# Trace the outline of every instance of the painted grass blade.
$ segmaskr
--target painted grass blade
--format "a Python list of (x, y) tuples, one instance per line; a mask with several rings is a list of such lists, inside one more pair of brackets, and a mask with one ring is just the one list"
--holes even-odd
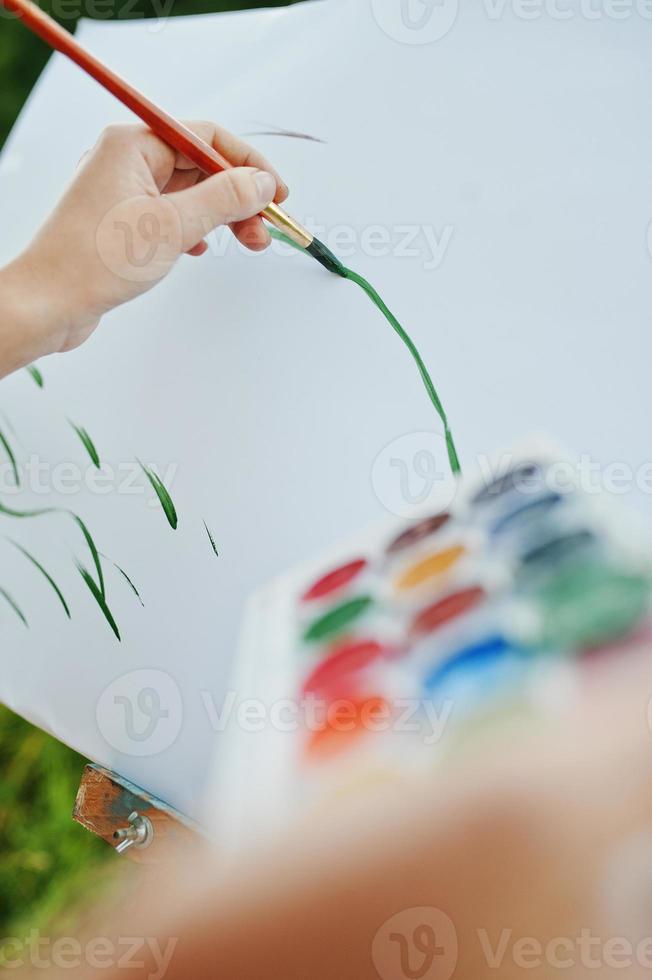
[(76, 433), (82, 443), (95, 467), (99, 469), (101, 468), (100, 458), (94, 443), (86, 429), (80, 426), (78, 426), (70, 420), (68, 420), (70, 425)]
[(25, 369), (30, 375), (39, 388), (44, 388), (44, 381), (43, 376), (39, 369), (34, 365), (29, 365)]
[(212, 534), (205, 521), (203, 521), (204, 526), (207, 534), (214, 553), (216, 557), (219, 557), (219, 553)]
[(20, 442), (18, 435), (15, 428), (10, 419), (4, 412), (0, 413), (0, 414), (8, 429), (10, 433), (16, 442)]
[(178, 523), (178, 519), (175, 507), (169, 494), (165, 486), (162, 481), (155, 472), (147, 467), (138, 459), (136, 460), (148, 479), (158, 498), (170, 526), (176, 530)]
[[(338, 274), (344, 278), (355, 283), (361, 288), (392, 327), (410, 353), (416, 365), (429, 398), (444, 427), (445, 442), (451, 471), (455, 475), (461, 474), (461, 468), (453, 437), (445, 411), (433, 383), (428, 370), (415, 344), (395, 316), (389, 309), (376, 290), (366, 279), (345, 266), (336, 259), (338, 263)], [(282, 242), (301, 252), (306, 251), (282, 232), (271, 226), (269, 232), (272, 238)]]
[(15, 455), (11, 447), (2, 430), (0, 430), (0, 443), (9, 459), (12, 468), (15, 485), (20, 487), (20, 477), (16, 460)]
[(54, 579), (37, 559), (21, 545), (13, 539), (9, 538), (7, 540), (24, 555), (26, 559), (30, 561), (40, 572), (45, 579), (46, 579), (57, 596), (68, 618), (71, 618), (70, 610), (66, 601), (60, 589)]
[(97, 573), (99, 590), (104, 600), (105, 597), (105, 586), (103, 573), (99, 553), (94, 541), (86, 525), (77, 515), (72, 512), (68, 511), (71, 516), (82, 532), (87, 544), (92, 557), (95, 568)]
[(143, 608), (145, 605), (136, 586), (128, 575), (117, 563), (113, 562), (113, 565), (126, 581), (137, 598)]
[(77, 562), (77, 567), (83, 579), (98, 605), (118, 641), (121, 641), (119, 629), (103, 595), (93, 577), (81, 563)]
[(18, 605), (9, 593), (4, 588), (0, 587), (0, 596), (2, 596), (27, 628), (29, 628), (28, 622), (24, 614)]
[(10, 517), (23, 518), (31, 518), (53, 513), (57, 513), (57, 508), (44, 508), (35, 510), (23, 511), (19, 511), (8, 507), (0, 502), (0, 513)]
[(61, 508), (46, 508), (34, 510), (21, 511), (10, 508), (0, 502), (0, 514), (7, 516), (19, 518), (33, 518), (56, 513), (69, 515), (81, 530), (90, 552), (97, 573), (99, 590), (104, 598), (105, 590), (103, 573), (98, 550), (92, 537), (85, 523), (72, 511)]
[[(145, 605), (136, 586), (132, 580), (122, 567), (110, 559), (107, 559), (126, 581), (137, 598), (143, 608)], [(106, 559), (107, 555), (101, 554), (101, 557)]]

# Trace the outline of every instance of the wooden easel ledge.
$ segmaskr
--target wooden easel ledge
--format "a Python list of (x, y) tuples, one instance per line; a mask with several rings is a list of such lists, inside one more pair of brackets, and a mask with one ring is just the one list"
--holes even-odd
[(73, 811), (73, 819), (108, 843), (115, 849), (137, 862), (147, 864), (159, 863), (168, 859), (179, 847), (196, 841), (203, 833), (198, 825), (175, 809), (114, 772), (93, 763), (84, 768)]

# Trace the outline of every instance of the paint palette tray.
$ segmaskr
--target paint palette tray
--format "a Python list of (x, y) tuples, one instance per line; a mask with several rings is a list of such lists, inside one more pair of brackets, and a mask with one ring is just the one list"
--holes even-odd
[(568, 685), (597, 651), (624, 643), (648, 629), (652, 609), (652, 540), (620, 503), (599, 492), (584, 492), (574, 463), (549, 441), (538, 439), (500, 457), (481, 474), (460, 479), (452, 504), (430, 507), (411, 521), (393, 521), (364, 532), (270, 584), (251, 599), (233, 686), (241, 702), (230, 729), (220, 777), (223, 824), (220, 836), (235, 846), (287, 820), (288, 812), (317, 806), (349, 785), (424, 768), (432, 773), (438, 760), (448, 757), (469, 730), (512, 711), (535, 711), (542, 698), (564, 697)]

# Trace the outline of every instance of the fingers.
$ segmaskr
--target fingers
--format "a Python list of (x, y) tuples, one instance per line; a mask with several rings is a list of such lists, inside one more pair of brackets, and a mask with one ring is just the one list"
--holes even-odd
[[(271, 238), (261, 218), (256, 217), (229, 225), (231, 230), (241, 243), (253, 251), (262, 251), (270, 244)], [(209, 247), (206, 241), (202, 240), (196, 245), (188, 250), (186, 254), (193, 257), (200, 257), (208, 251)]]
[[(259, 216), (230, 224), (231, 231), (241, 243), (253, 251), (260, 251), (266, 248), (271, 240), (264, 223)], [(177, 169), (174, 173), (164, 190), (165, 195), (184, 190), (194, 185), (200, 180), (204, 180), (205, 176), (195, 169)], [(207, 249), (204, 242), (204, 247), (199, 251), (193, 249), (188, 252), (189, 255), (203, 255)]]
[(145, 126), (119, 125), (111, 125), (104, 130), (92, 152), (92, 156), (103, 161), (110, 167), (112, 172), (118, 169), (127, 174), (132, 181), (136, 181), (137, 187), (148, 194), (164, 188), (174, 173), (177, 153)]
[(79, 171), (82, 169), (92, 154), (92, 149), (87, 149), (82, 155), (79, 160), (77, 164), (76, 170)]
[[(261, 153), (235, 135), (211, 122), (201, 121), (187, 121), (183, 123), (206, 142), (221, 153), (234, 167), (252, 167), (272, 174), (276, 180), (277, 188), (274, 198), (277, 203), (281, 203), (288, 198), (289, 189), (276, 170)], [(194, 166), (179, 154), (176, 165), (180, 168)]]
[(265, 249), (270, 243), (271, 239), (268, 231), (263, 221), (260, 217), (256, 216), (255, 217), (238, 222), (231, 223), (230, 227), (232, 232), (243, 245), (253, 251), (260, 251)]
[[(174, 204), (181, 219), (182, 233), (182, 251), (190, 251), (214, 228), (226, 224), (237, 226), (259, 214), (273, 199), (276, 191), (276, 182), (273, 176), (263, 171), (240, 167), (212, 176), (184, 190), (167, 195), (167, 199)], [(256, 232), (256, 240), (261, 242), (260, 248), (265, 245)]]
[(186, 254), (190, 256), (197, 257), (201, 256), (207, 252), (208, 248), (208, 244), (202, 240), (196, 245), (192, 248), (188, 250)]
[(169, 181), (162, 190), (162, 193), (168, 194), (184, 190), (189, 187), (193, 186), (200, 180), (205, 179), (205, 175), (195, 168), (190, 169), (175, 169)]
[(229, 224), (240, 242), (254, 251), (265, 249), (271, 238), (258, 214), (272, 201), (283, 202), (288, 196), (287, 186), (264, 156), (234, 135), (210, 122), (190, 122), (185, 125), (217, 150), (234, 165), (231, 170), (205, 178), (189, 160), (174, 150), (145, 126), (114, 125), (105, 130), (92, 154), (100, 156), (113, 172), (117, 167), (128, 169), (131, 179), (135, 177), (139, 189), (146, 193), (163, 193), (175, 204), (182, 219), (183, 235), (183, 250), (193, 254), (202, 254), (205, 249), (193, 251), (210, 231), (220, 225)]
[[(133, 125), (111, 125), (104, 130), (93, 152), (110, 157), (121, 166), (136, 165), (136, 172), (142, 168), (144, 178), (148, 170), (159, 191), (164, 190), (177, 171), (196, 169), (195, 165), (157, 136), (147, 126)], [(281, 204), (288, 196), (288, 188), (277, 172), (262, 154), (237, 137), (213, 123), (204, 121), (183, 123), (206, 142), (221, 153), (234, 167), (250, 167), (273, 174), (276, 184), (273, 200)]]

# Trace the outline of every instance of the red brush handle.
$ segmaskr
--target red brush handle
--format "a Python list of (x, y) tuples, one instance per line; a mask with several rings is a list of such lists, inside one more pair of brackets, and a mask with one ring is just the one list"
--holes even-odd
[[(18, 16), (25, 25), (49, 45), (70, 59), (139, 117), (146, 125), (169, 145), (182, 154), (206, 174), (214, 174), (233, 167), (221, 154), (178, 121), (152, 102), (85, 50), (71, 34), (29, 0), (0, 0), (0, 5)], [(264, 218), (288, 236), (302, 248), (310, 250), (317, 241), (311, 233), (272, 201), (261, 213)], [(334, 260), (326, 254), (323, 245), (318, 252), (310, 252), (329, 269)]]
[(173, 117), (148, 99), (89, 53), (77, 42), (73, 36), (48, 15), (29, 0), (0, 0), (0, 5), (17, 15), (29, 28), (49, 45), (68, 57), (132, 111), (163, 140), (190, 160), (204, 173), (213, 174), (228, 169), (232, 166), (222, 155)]

